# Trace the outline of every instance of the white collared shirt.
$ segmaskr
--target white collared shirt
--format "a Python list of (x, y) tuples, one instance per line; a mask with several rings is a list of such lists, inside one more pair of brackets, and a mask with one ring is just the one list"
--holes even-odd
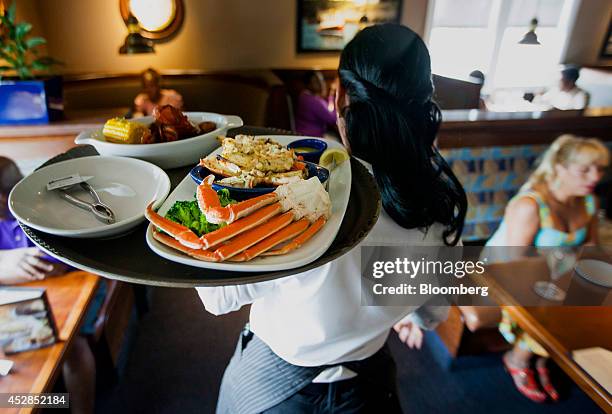
[[(319, 366), (364, 359), (376, 353), (384, 344), (392, 326), (407, 316), (426, 329), (431, 329), (440, 321), (446, 319), (448, 308), (437, 307), (426, 310), (415, 306), (361, 306), (361, 294), (360, 249), (357, 247), (341, 257), (318, 268), (302, 273), (266, 282), (234, 286), (196, 288), (206, 310), (217, 315), (237, 310), (246, 304), (252, 304), (250, 312), (250, 329), (280, 357), (292, 364), (302, 366)], [(374, 245), (399, 243), (414, 246), (443, 246), (444, 225), (433, 224), (426, 234), (419, 230), (401, 228), (382, 209), (380, 217), (372, 230), (361, 245)], [(323, 371), (313, 382), (331, 382), (350, 378), (357, 375), (345, 367), (339, 366)]]
[[(437, 316), (425, 321), (416, 314), (409, 315), (417, 309), (413, 306), (393, 307), (361, 306), (360, 248), (355, 248), (343, 256), (319, 268), (296, 275), (266, 282), (233, 286), (196, 288), (207, 310), (216, 315), (222, 314), (237, 310), (246, 304), (252, 303), (250, 314), (250, 327), (276, 354), (290, 363), (302, 366), (319, 366), (367, 358), (376, 352), (384, 345), (391, 327), (408, 315), (425, 328), (432, 329), (435, 324), (446, 317), (446, 311), (437, 307)], [(418, 230), (406, 230), (396, 224), (382, 211), (381, 217), (364, 243), (376, 244), (389, 237), (416, 245), (441, 245), (443, 226), (433, 225), (425, 236)], [(313, 382), (331, 382), (354, 377), (355, 373), (344, 367), (335, 367), (322, 372)]]
[(542, 103), (550, 105), (553, 108), (560, 110), (578, 110), (583, 109), (586, 107), (588, 99), (587, 93), (583, 90), (576, 86), (572, 89), (568, 91), (561, 90), (558, 86), (555, 86), (541, 96), (537, 99), (534, 99), (534, 103)]

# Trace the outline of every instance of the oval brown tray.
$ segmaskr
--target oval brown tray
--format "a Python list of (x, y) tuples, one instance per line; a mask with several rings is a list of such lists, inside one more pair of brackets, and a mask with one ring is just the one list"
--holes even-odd
[[(359, 244), (369, 232), (377, 220), (381, 208), (380, 195), (373, 177), (361, 163), (351, 157), (352, 181), (349, 202), (339, 232), (329, 249), (320, 257), (310, 264), (297, 268), (273, 272), (256, 272), (242, 273), (198, 268), (184, 265), (164, 259), (150, 250), (145, 241), (145, 235), (148, 223), (143, 223), (130, 233), (111, 239), (78, 239), (55, 236), (35, 230), (20, 223), (27, 236), (36, 244), (50, 254), (78, 268), (109, 278), (133, 283), (159, 286), (176, 287), (214, 286), (251, 283), (265, 281), (299, 273), (318, 267), (341, 256)], [(42, 166), (74, 158), (98, 154), (92, 146), (83, 146), (72, 149), (50, 160)], [(267, 128), (241, 127), (231, 131), (228, 135), (232, 136), (239, 133), (256, 135), (271, 134), (279, 135), (279, 131)], [(173, 189), (187, 174), (191, 167), (166, 170), (170, 178)]]

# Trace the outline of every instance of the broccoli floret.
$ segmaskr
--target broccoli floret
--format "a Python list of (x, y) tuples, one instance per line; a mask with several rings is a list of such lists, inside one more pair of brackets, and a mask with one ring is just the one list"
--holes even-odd
[[(196, 201), (177, 201), (164, 216), (170, 220), (171, 220), (187, 227), (199, 236), (214, 231), (222, 226), (207, 222), (205, 215), (201, 213)], [(234, 202), (236, 201), (229, 197), (229, 192), (226, 188), (217, 192), (221, 201), (222, 207)]]
[(225, 188), (218, 191), (217, 192), (218, 195), (220, 200), (221, 205), (224, 207), (232, 203), (235, 203), (236, 201), (230, 198), (230, 193), (228, 189)]
[[(192, 210), (193, 212), (192, 205), (196, 203), (192, 201), (177, 201), (170, 209), (167, 213), (165, 217), (171, 220), (182, 224), (189, 227), (196, 218), (192, 215)], [(197, 204), (196, 207), (197, 210)]]

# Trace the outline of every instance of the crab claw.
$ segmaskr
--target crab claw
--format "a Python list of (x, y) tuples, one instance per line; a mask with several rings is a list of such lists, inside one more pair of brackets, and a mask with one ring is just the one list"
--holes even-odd
[(202, 180), (201, 184), (197, 188), (196, 193), (196, 197), (199, 208), (205, 215), (208, 222), (214, 224), (228, 223), (231, 216), (229, 210), (222, 207), (218, 196), (216, 192), (212, 187), (215, 177), (214, 175), (210, 174)]
[(210, 250), (195, 249), (182, 245), (181, 243), (169, 236), (157, 231), (153, 231), (153, 236), (156, 240), (169, 247), (173, 248), (182, 252), (197, 259), (205, 261), (213, 262), (217, 262), (222, 259), (214, 252), (208, 251)]
[(145, 212), (145, 216), (151, 223), (170, 235), (182, 245), (194, 249), (201, 249), (203, 245), (199, 237), (195, 233), (185, 226), (165, 218), (154, 211), (152, 207), (155, 202), (151, 202), (147, 207)]

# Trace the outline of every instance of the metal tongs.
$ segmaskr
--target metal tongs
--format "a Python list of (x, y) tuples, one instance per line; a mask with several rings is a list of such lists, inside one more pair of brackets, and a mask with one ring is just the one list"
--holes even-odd
[(68, 193), (67, 190), (74, 186), (63, 187), (65, 188), (59, 188), (59, 193), (62, 198), (74, 205), (85, 210), (89, 210), (99, 220), (107, 224), (111, 224), (115, 222), (115, 216), (110, 207), (103, 203), (93, 187), (86, 182), (80, 182), (78, 185), (89, 193), (94, 200), (94, 203), (90, 203), (82, 200)]

